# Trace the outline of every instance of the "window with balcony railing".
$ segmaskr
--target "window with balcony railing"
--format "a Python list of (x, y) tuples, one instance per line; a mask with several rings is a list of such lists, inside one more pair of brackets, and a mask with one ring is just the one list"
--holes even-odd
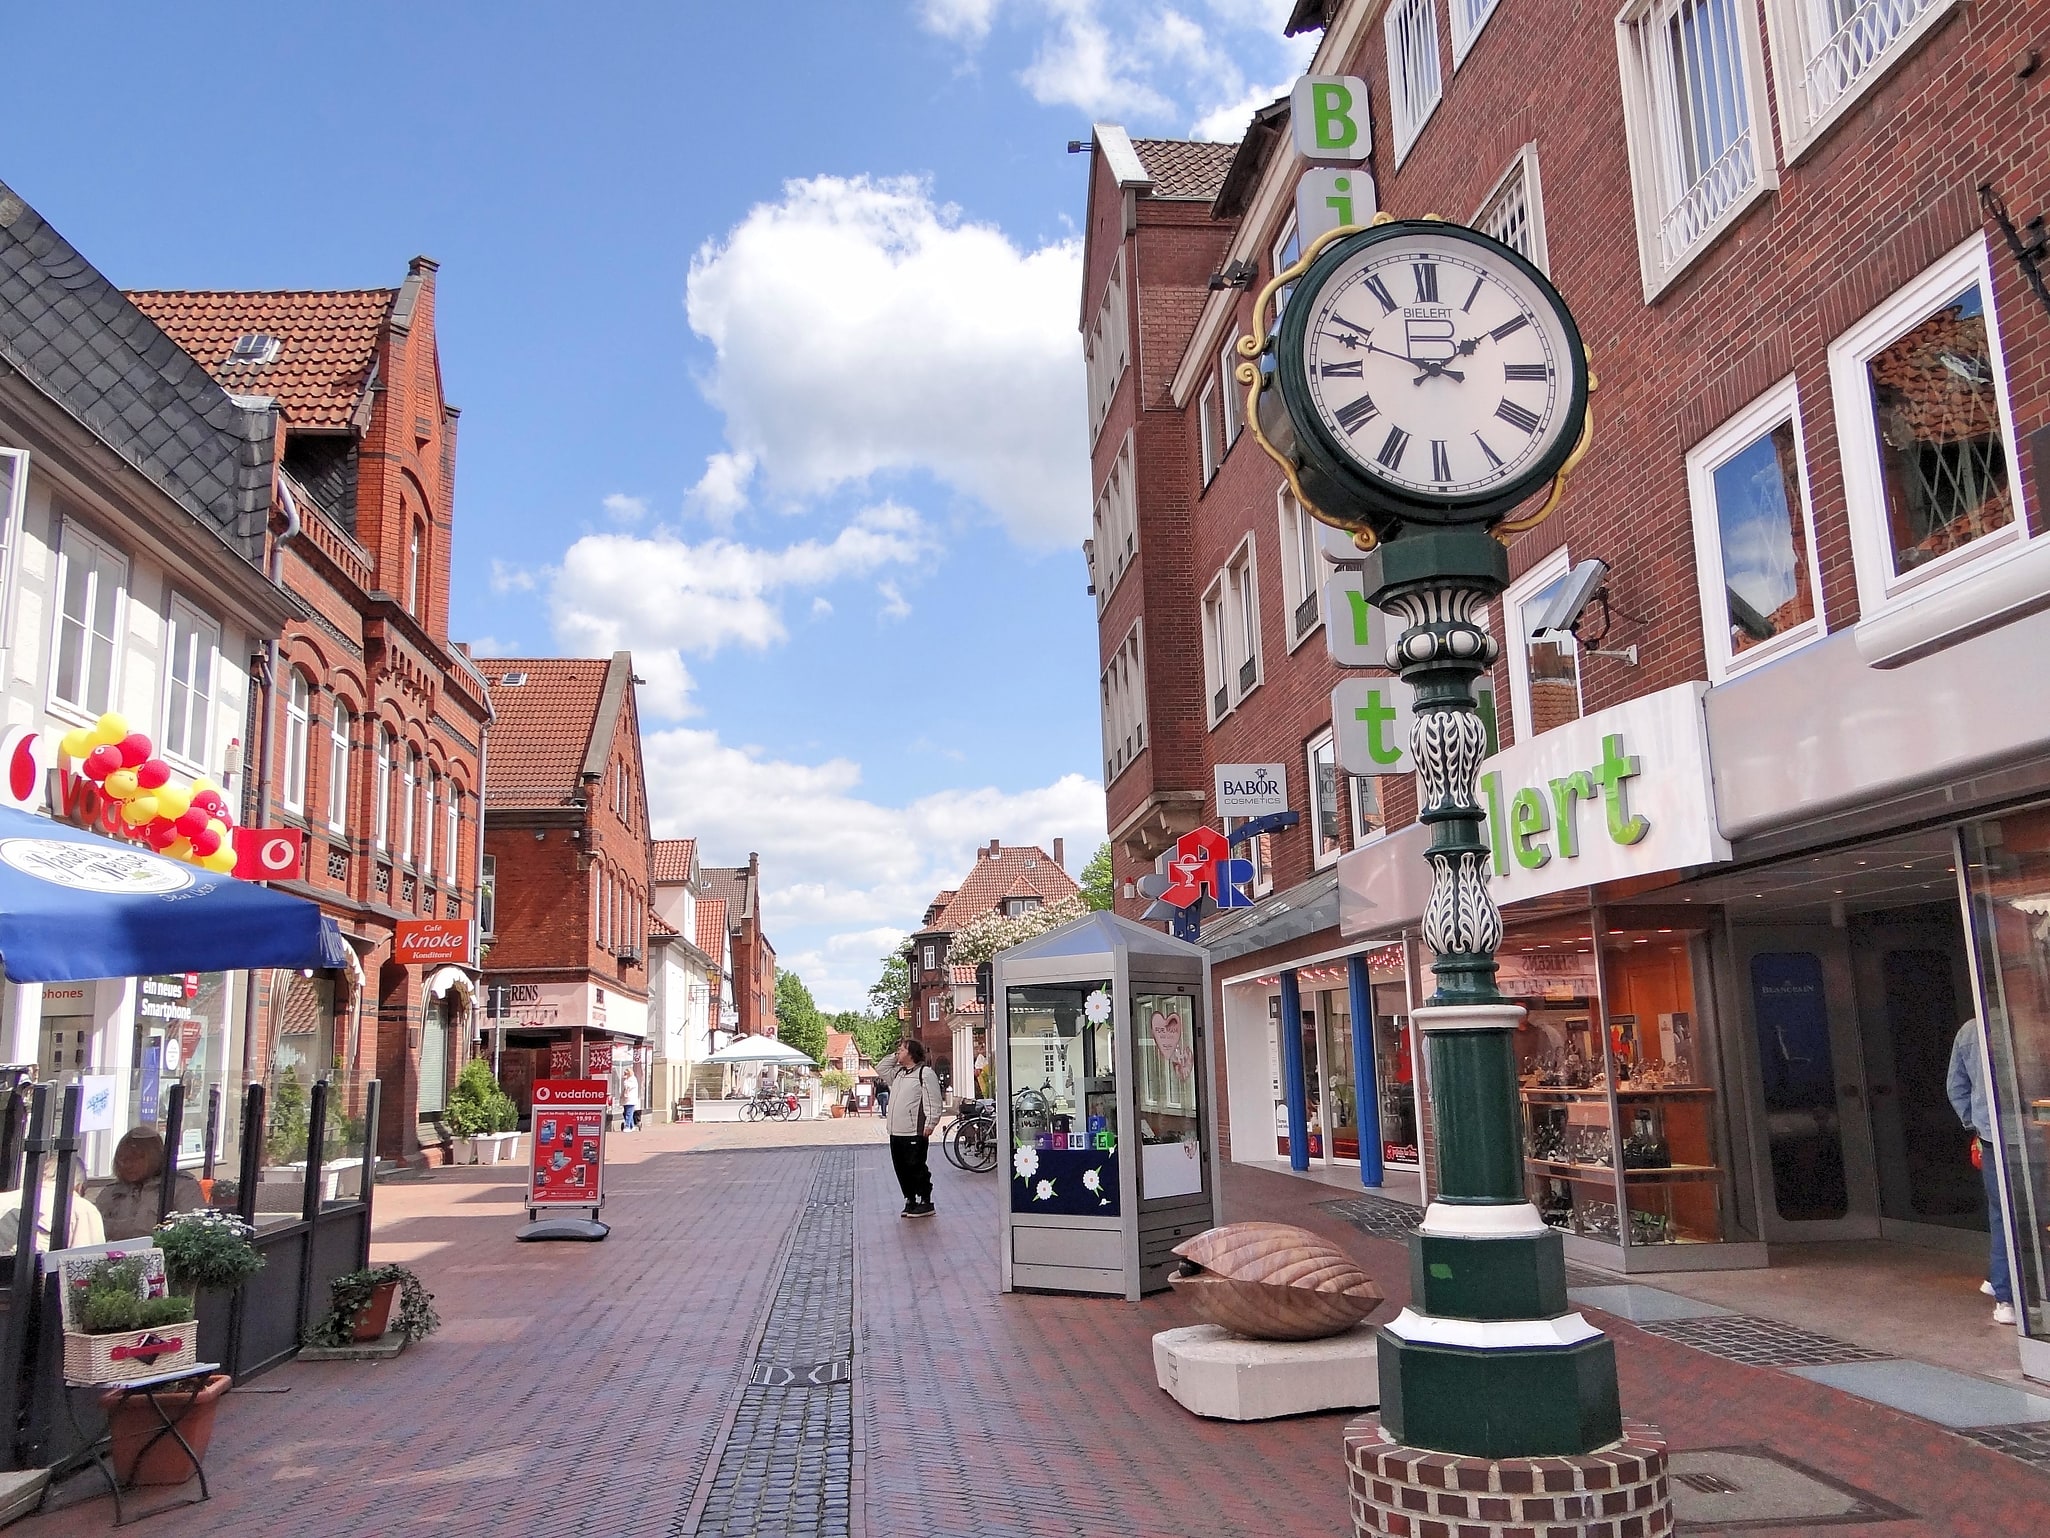
[(1680, 273), (1776, 181), (1769, 127), (1765, 124), (1762, 64), (1754, 9), (1738, 0), (1646, 0), (1622, 13), (1617, 22), (1645, 290), (1649, 299)]
[(1789, 160), (1799, 159), (1863, 92), (1918, 43), (1960, 0), (1768, 0), (1767, 13), (1774, 49), (1782, 138)]

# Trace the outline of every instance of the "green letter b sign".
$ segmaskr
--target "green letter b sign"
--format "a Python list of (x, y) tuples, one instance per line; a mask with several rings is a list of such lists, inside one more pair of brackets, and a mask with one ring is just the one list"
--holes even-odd
[(1291, 92), (1291, 122), (1294, 147), (1303, 158), (1313, 164), (1356, 164), (1366, 159), (1371, 149), (1371, 121), (1368, 109), (1368, 83), (1360, 77), (1333, 77), (1302, 76)]

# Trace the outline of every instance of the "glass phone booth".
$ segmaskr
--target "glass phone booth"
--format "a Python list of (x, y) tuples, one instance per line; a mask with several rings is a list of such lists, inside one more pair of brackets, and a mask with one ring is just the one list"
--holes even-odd
[(1166, 1288), (1174, 1246), (1217, 1223), (1214, 1079), (1208, 1023), (1209, 959), (1204, 950), (1109, 912), (1097, 912), (1001, 953), (994, 963), (992, 1049), (1008, 1191), (1001, 1240), (1003, 1289), (1119, 1294), (1130, 1300)]

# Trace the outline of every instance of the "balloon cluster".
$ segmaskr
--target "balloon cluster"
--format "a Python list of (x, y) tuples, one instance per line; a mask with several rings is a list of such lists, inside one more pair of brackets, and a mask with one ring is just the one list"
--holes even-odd
[(103, 714), (93, 727), (73, 729), (61, 738), (60, 751), (118, 807), (118, 819), (136, 836), (163, 855), (219, 873), (232, 872), (238, 860), (232, 845), (232, 811), (226, 798), (212, 781), (199, 777), (184, 785), (172, 784), (172, 769), (156, 754), (148, 736), (129, 731), (127, 720), (117, 713)]

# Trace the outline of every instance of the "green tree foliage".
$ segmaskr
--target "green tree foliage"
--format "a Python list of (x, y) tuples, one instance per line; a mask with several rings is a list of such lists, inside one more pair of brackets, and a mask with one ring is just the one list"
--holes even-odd
[(893, 951), (882, 958), (883, 970), (877, 982), (871, 986), (868, 994), (873, 1018), (887, 1019), (894, 1028), (900, 1009), (908, 1003), (910, 995), (910, 978), (907, 955), (901, 951)]
[(827, 1023), (809, 989), (796, 972), (779, 969), (776, 988), (777, 1035), (779, 1040), (820, 1062), (825, 1059)]
[(1112, 909), (1115, 893), (1111, 848), (1106, 841), (1092, 856), (1082, 870), (1080, 884), (1082, 896), (1091, 910), (1100, 911)]

